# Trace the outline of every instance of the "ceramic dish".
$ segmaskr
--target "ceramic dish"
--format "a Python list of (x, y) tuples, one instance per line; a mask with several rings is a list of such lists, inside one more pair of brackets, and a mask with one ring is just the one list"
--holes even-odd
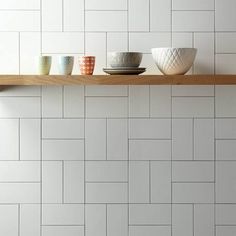
[(104, 68), (103, 71), (108, 74), (113, 75), (137, 75), (145, 72), (146, 70), (146, 68), (135, 68), (129, 69), (131, 68), (127, 69), (120, 69), (108, 68)]

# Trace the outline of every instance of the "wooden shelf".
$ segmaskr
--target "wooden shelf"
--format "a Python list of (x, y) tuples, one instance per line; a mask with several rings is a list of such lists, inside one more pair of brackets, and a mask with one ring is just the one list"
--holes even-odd
[(236, 85), (236, 75), (182, 75), (174, 76), (152, 75), (138, 75), (140, 76), (132, 75), (122, 76), (118, 75), (114, 76), (104, 75), (82, 76), (83, 75), (64, 76), (56, 75), (43, 76), (35, 75), (0, 75), (0, 86), (7, 86), (30, 85)]

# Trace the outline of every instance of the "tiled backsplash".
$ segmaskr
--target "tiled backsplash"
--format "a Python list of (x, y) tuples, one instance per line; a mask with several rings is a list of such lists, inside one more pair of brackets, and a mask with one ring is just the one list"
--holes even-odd
[[(0, 92), (0, 236), (7, 236), (165, 236), (236, 236), (236, 156), (236, 86), (61, 86), (56, 87), (10, 87)], [(35, 56), (40, 54), (53, 55), (54, 59), (52, 73), (57, 73), (56, 57), (62, 54), (79, 56), (85, 53), (97, 55), (97, 64), (96, 73), (102, 73), (102, 69), (107, 63), (106, 52), (116, 50), (141, 51), (145, 53), (142, 66), (148, 66), (148, 73), (158, 73), (150, 54), (150, 48), (166, 46), (195, 47), (200, 49), (192, 73), (235, 73), (236, 50), (235, 41), (236, 37), (235, 0), (73, 0), (0, 0), (0, 73), (23, 74), (35, 74)], [(77, 58), (74, 73), (79, 73)]]

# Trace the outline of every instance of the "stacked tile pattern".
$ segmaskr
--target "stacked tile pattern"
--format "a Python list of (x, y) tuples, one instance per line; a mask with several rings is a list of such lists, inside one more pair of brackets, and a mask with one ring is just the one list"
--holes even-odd
[[(236, 234), (236, 156), (236, 86), (74, 86), (34, 87), (9, 87), (0, 93), (0, 236), (139, 236), (143, 235), (158, 236), (232, 236)], [(77, 58), (81, 55), (88, 54), (97, 55), (96, 74), (102, 73), (102, 68), (109, 64), (107, 52), (117, 50), (143, 51), (144, 55), (142, 66), (148, 67), (147, 73), (159, 73), (150, 55), (150, 47), (195, 47), (199, 49), (195, 64), (190, 73), (235, 73), (236, 49), (235, 45), (236, 31), (235, 10), (236, 4), (235, 0), (50, 0), (8, 0), (0, 2), (0, 74), (36, 74), (35, 59), (37, 55), (52, 55), (54, 60), (52, 73), (58, 73), (56, 60), (58, 55), (73, 55)], [(78, 62), (76, 58), (74, 73), (79, 73)]]

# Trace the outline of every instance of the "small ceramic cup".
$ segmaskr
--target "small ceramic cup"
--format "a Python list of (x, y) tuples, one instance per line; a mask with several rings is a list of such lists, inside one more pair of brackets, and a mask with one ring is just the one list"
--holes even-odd
[(58, 61), (58, 65), (59, 73), (62, 75), (71, 75), (72, 73), (74, 62), (74, 57), (72, 56), (62, 56), (60, 57), (59, 57)]
[(50, 72), (52, 60), (52, 57), (50, 56), (39, 56), (38, 59), (38, 73), (41, 75), (48, 75)]
[(95, 56), (83, 56), (79, 58), (79, 62), (81, 74), (84, 75), (92, 75), (94, 70), (95, 64)]

